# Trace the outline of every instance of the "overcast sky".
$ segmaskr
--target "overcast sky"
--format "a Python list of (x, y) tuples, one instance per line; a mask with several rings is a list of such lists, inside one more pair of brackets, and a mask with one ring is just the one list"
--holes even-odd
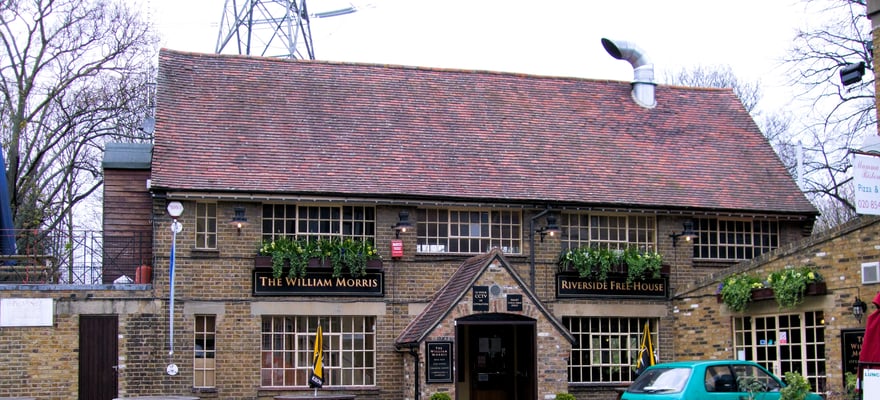
[[(790, 44), (796, 28), (805, 26), (806, 21), (820, 19), (821, 15), (805, 15), (802, 3), (796, 0), (745, 0), (731, 1), (695, 0), (618, 0), (612, 1), (552, 0), (308, 0), (310, 14), (355, 5), (357, 12), (341, 16), (310, 20), (316, 59), (326, 60), (501, 71), (627, 81), (632, 81), (632, 69), (627, 62), (614, 59), (605, 52), (600, 43), (602, 37), (634, 42), (643, 49), (654, 63), (658, 80), (667, 72), (698, 65), (730, 65), (738, 76), (751, 80), (760, 79), (768, 102), (781, 105), (789, 95), (784, 86), (785, 71), (779, 65)], [(147, 0), (152, 12), (150, 17), (163, 35), (162, 46), (173, 49), (213, 53), (226, 0)]]

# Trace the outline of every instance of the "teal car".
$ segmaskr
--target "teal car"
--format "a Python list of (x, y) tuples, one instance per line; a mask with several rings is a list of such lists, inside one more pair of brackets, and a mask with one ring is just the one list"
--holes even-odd
[[(785, 385), (781, 380), (759, 364), (749, 361), (723, 360), (712, 360), (710, 361), (687, 361), (658, 364), (647, 368), (627, 389), (620, 398), (624, 400), (733, 400), (749, 399), (749, 386), (756, 400), (779, 400), (781, 390)], [(810, 393), (805, 400), (823, 400), (818, 394)]]

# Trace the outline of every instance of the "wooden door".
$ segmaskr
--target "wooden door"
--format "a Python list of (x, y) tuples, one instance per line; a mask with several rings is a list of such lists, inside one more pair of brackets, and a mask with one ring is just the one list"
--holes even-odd
[(79, 400), (111, 400), (117, 397), (118, 331), (118, 317), (114, 315), (80, 315), (79, 342)]

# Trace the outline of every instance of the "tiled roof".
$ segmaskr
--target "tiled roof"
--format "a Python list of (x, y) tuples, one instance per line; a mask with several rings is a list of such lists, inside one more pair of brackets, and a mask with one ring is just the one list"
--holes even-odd
[(657, 108), (639, 107), (631, 97), (631, 83), (504, 73), (309, 61), (295, 61), (162, 50), (160, 57), (152, 186), (158, 190), (302, 194), (480, 201), (558, 203), (609, 206), (679, 208), (812, 214), (817, 212), (802, 193), (731, 90), (657, 86)]
[(574, 343), (574, 339), (563, 325), (546, 308), (510, 266), (499, 249), (493, 248), (490, 252), (472, 257), (464, 261), (441, 289), (435, 295), (431, 301), (422, 312), (411, 321), (394, 342), (399, 346), (410, 346), (420, 344), (436, 325), (442, 321), (474, 284), (481, 275), (496, 258), (499, 262), (500, 266), (508, 272), (528, 299), (542, 314), (563, 335), (570, 341)]

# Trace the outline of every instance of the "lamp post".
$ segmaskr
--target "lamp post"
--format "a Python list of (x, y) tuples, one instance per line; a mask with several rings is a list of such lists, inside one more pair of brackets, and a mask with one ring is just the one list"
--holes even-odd
[[(175, 267), (175, 258), (176, 236), (182, 229), (182, 225), (178, 220), (183, 211), (183, 207), (180, 202), (175, 201), (168, 203), (167, 210), (173, 221), (170, 228), (172, 233), (172, 241), (170, 253), (169, 280), (170, 291), (169, 296), (169, 361), (173, 362), (174, 335), (174, 307), (175, 293), (174, 289)], [(166, 372), (172, 376), (178, 374), (178, 367), (172, 362), (166, 368)]]
[[(551, 213), (552, 209), (548, 206), (546, 209), (530, 218), (529, 233), (530, 231), (530, 271), (529, 269), (530, 286), (533, 292), (535, 289), (536, 270), (535, 255), (535, 235), (540, 233), (542, 242), (545, 235), (549, 235), (552, 236), (561, 231), (556, 224), (556, 217)], [(548, 226), (536, 230), (534, 225), (536, 220), (545, 215), (547, 215)]]

